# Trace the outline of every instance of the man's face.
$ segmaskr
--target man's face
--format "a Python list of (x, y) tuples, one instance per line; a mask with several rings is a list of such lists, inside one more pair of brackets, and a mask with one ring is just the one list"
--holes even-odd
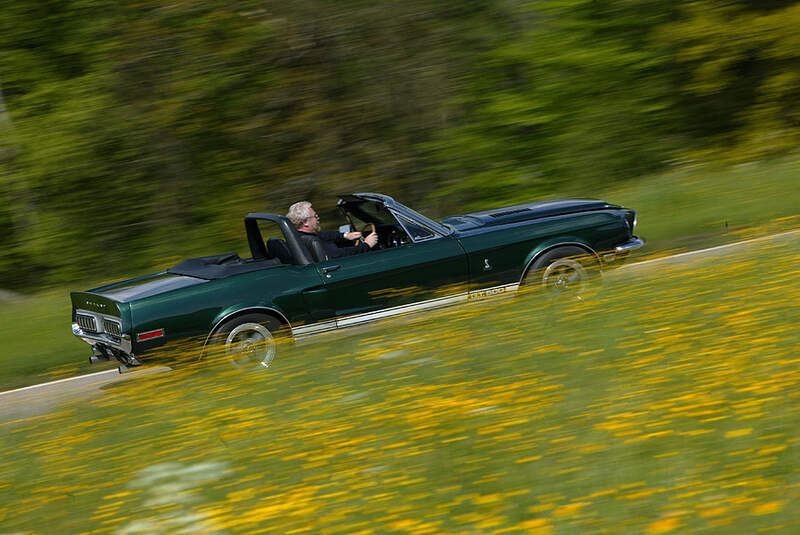
[(310, 232), (317, 233), (320, 229), (320, 225), (319, 218), (315, 211), (311, 207), (310, 212), (310, 217), (306, 220), (305, 224)]

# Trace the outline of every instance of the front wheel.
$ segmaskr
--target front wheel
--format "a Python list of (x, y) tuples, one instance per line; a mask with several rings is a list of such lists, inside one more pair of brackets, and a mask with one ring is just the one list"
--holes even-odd
[(581, 300), (587, 298), (596, 284), (600, 269), (596, 258), (585, 250), (578, 247), (564, 246), (549, 251), (537, 259), (525, 275), (523, 281), (523, 286), (534, 287), (539, 286), (548, 297), (556, 299), (574, 299)]
[(214, 337), (214, 345), (220, 349), (221, 355), (234, 366), (241, 369), (259, 369), (268, 368), (272, 363), (278, 351), (281, 324), (278, 320), (270, 316), (254, 314), (248, 314), (225, 322), (219, 329)]

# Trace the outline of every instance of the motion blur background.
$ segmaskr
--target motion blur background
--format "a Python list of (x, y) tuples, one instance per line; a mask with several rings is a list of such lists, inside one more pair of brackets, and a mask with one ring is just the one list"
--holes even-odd
[[(721, 166), (760, 162), (795, 149), (800, 131), (800, 1), (540, 0), (410, 0), (403, 2), (326, 1), (278, 2), (267, 1), (43, 0), (5, 2), (0, 18), (0, 288), (22, 291), (123, 274), (130, 275), (192, 255), (242, 249), (242, 215), (255, 210), (283, 213), (292, 201), (310, 199), (331, 226), (336, 193), (352, 191), (381, 191), (434, 217), (481, 207), (564, 195), (596, 196), (636, 180), (641, 187), (657, 189), (665, 173), (700, 163)], [(740, 191), (757, 197), (755, 181)], [(773, 216), (793, 215), (791, 206)]]
[(642, 262), (611, 272), (595, 299), (551, 304), (535, 293), (447, 310), (425, 320), (390, 325), (300, 347), (261, 374), (235, 373), (227, 363), (199, 362), (193, 348), (175, 354), (193, 365), (89, 388), (8, 390), (87, 372), (88, 346), (71, 335), (69, 292), (167, 267), (186, 257), (235, 251), (248, 256), (241, 217), (254, 210), (282, 213), (296, 200), (311, 199), (328, 229), (338, 226), (334, 205), (338, 192), (384, 192), (432, 217), (559, 196), (595, 197), (636, 209), (646, 254), (655, 255), (775, 234), (800, 227), (800, 1), (544, 0), (269, 1), (155, 0), (5, 0), (0, 8), (0, 391), (0, 532), (77, 534), (434, 533), (798, 533), (800, 500), (800, 300), (798, 231), (708, 253)]

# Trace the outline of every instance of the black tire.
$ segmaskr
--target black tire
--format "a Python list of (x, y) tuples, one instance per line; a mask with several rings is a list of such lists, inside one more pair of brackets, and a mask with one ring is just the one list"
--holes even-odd
[(268, 368), (273, 362), (279, 351), (281, 339), (285, 338), (281, 322), (273, 316), (252, 313), (239, 316), (227, 321), (218, 329), (212, 337), (212, 344), (214, 352), (220, 359), (225, 359), (237, 368), (248, 370)]
[(579, 247), (571, 246), (561, 246), (553, 249), (545, 253), (535, 261), (523, 278), (522, 285), (531, 288), (539, 288), (547, 296), (554, 299), (565, 300), (575, 299), (582, 300), (590, 296), (599, 282), (600, 268), (598, 261), (594, 255)]

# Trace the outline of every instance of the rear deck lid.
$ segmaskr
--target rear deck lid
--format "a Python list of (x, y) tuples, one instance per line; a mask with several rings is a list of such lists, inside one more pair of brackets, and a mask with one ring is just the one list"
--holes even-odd
[(207, 280), (194, 277), (172, 274), (164, 272), (106, 285), (90, 290), (86, 293), (104, 298), (113, 302), (126, 303), (159, 294), (208, 282)]
[(106, 297), (89, 292), (71, 292), (70, 296), (74, 310), (83, 310), (98, 313), (103, 315), (121, 317), (121, 312), (118, 303)]

